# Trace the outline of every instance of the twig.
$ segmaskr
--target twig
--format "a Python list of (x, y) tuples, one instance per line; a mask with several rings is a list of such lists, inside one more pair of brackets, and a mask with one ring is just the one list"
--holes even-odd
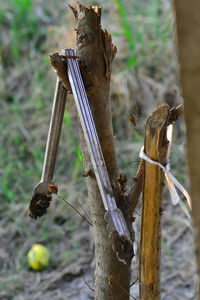
[(178, 105), (174, 107), (170, 110), (169, 119), (168, 117), (167, 125), (169, 125), (173, 123), (182, 115), (183, 115), (183, 105), (181, 104), (179, 105)]
[(139, 279), (139, 277), (137, 278), (136, 279), (130, 286), (131, 288)]
[(142, 191), (142, 187), (144, 174), (144, 162), (142, 161), (141, 160), (137, 171), (136, 176), (134, 179), (134, 182), (128, 196), (129, 206), (130, 204), (131, 213), (133, 213), (134, 212), (137, 205)]
[(134, 212), (140, 217), (141, 217), (141, 213), (140, 215), (135, 209)]
[(93, 292), (94, 292), (96, 291), (92, 288), (90, 286), (86, 280), (83, 274), (82, 275), (84, 282), (89, 289)]
[(111, 286), (113, 282), (117, 284), (123, 292), (125, 292), (127, 295), (136, 300), (136, 298), (126, 291), (120, 283), (113, 279), (113, 277), (110, 273), (110, 275), (108, 275), (109, 283)]
[(93, 224), (83, 215), (71, 204), (62, 197), (63, 196), (58, 195), (58, 198), (62, 199), (65, 203), (66, 203), (74, 210), (85, 220), (87, 221), (90, 226), (93, 226)]
[(79, 201), (77, 201), (80, 206), (85, 214), (87, 218), (91, 223), (92, 225), (92, 222), (89, 215), (88, 214), (85, 210), (84, 208)]

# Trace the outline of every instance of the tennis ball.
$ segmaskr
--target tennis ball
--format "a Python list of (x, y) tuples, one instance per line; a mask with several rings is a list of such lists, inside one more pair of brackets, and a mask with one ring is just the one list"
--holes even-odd
[(39, 244), (34, 244), (31, 249), (27, 252), (28, 263), (31, 268), (36, 271), (45, 269), (49, 264), (50, 257), (48, 249), (44, 246)]

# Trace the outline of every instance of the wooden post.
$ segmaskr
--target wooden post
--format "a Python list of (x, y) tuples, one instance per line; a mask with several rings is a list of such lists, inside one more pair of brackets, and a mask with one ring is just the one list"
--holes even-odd
[[(164, 182), (164, 174), (160, 167), (149, 163), (145, 161), (144, 166), (144, 171), (143, 200), (142, 219), (140, 253), (140, 300), (160, 300), (160, 256), (161, 244), (160, 240), (161, 236), (161, 225), (162, 203), (162, 193)], [(145, 137), (145, 144), (144, 151), (150, 158), (163, 164), (165, 164), (166, 160), (168, 145), (166, 134), (167, 121), (169, 116), (169, 106), (165, 104), (158, 107), (148, 119), (146, 124)]]
[[(174, 0), (176, 19), (178, 46), (178, 53), (180, 65), (180, 75), (184, 100), (187, 140), (187, 154), (189, 169), (191, 186), (192, 208), (193, 222), (195, 231), (194, 234), (196, 245), (196, 253), (199, 281), (200, 284), (200, 156), (200, 140), (199, 136), (200, 130), (200, 73), (200, 17), (199, 13), (200, 9), (200, 0), (195, 0), (191, 1), (185, 0)], [(200, 299), (200, 285), (197, 298)]]

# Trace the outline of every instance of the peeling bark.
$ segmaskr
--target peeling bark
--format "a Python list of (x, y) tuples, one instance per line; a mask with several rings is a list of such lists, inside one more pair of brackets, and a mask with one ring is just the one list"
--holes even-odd
[(67, 70), (67, 67), (62, 56), (57, 53), (54, 53), (49, 55), (51, 63), (51, 64), (58, 77), (60, 81), (62, 81), (63, 86), (65, 87), (68, 92), (71, 92), (71, 87), (68, 78), (66, 70)]

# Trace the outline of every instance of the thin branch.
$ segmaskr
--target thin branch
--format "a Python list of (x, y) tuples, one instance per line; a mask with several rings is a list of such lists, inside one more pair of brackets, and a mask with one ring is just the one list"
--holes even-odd
[(134, 283), (131, 283), (130, 287), (131, 287), (139, 280), (139, 276), (138, 278), (135, 278), (137, 279), (132, 282)]
[(89, 225), (92, 226), (94, 225), (83, 215), (71, 204), (62, 197), (63, 196), (58, 195), (58, 198), (62, 199), (65, 203), (66, 203), (75, 211), (85, 220), (86, 220)]
[(91, 223), (92, 225), (92, 222), (89, 215), (88, 214), (84, 208), (79, 201), (77, 201), (80, 206), (85, 214), (87, 218)]
[(84, 282), (89, 289), (93, 292), (94, 292), (96, 291), (92, 288), (90, 286), (87, 282), (84, 276), (82, 275)]
[(144, 163), (141, 159), (136, 175), (135, 179), (134, 177), (134, 182), (130, 191), (128, 195), (128, 199), (131, 211), (131, 213), (132, 215), (138, 203), (142, 190), (143, 181), (144, 175)]
[(122, 285), (121, 287), (121, 284), (115, 280), (114, 279), (112, 275), (110, 275), (112, 274), (108, 275), (109, 283), (111, 285), (114, 283), (118, 285), (122, 291), (126, 293), (130, 298), (131, 296), (131, 298), (136, 300), (136, 298), (126, 291), (123, 287)]
[(182, 116), (184, 111), (183, 106), (181, 103), (180, 105), (178, 105), (174, 107), (170, 110), (169, 117), (167, 123), (167, 125), (169, 125), (173, 123), (181, 116)]

